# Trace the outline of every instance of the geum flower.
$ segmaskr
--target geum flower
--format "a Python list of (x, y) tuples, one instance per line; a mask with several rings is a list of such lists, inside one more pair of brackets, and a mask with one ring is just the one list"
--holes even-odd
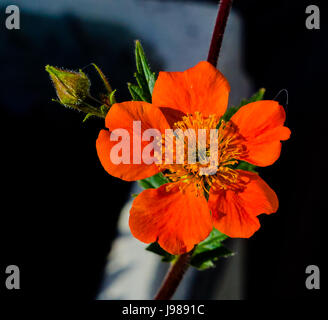
[[(132, 234), (142, 242), (149, 243), (157, 241), (161, 247), (171, 254), (182, 254), (193, 249), (194, 245), (205, 239), (214, 227), (230, 237), (248, 238), (261, 227), (257, 216), (262, 213), (271, 214), (278, 210), (278, 200), (274, 191), (255, 173), (243, 170), (233, 169), (238, 161), (242, 160), (260, 167), (270, 166), (279, 158), (281, 147), (281, 140), (288, 140), (291, 131), (284, 126), (285, 114), (283, 107), (274, 101), (264, 100), (247, 104), (239, 109), (227, 123), (220, 119), (226, 112), (230, 87), (223, 75), (208, 62), (200, 62), (195, 66), (183, 72), (160, 72), (153, 91), (152, 104), (141, 102), (126, 102), (114, 104), (107, 114), (105, 123), (108, 130), (101, 130), (96, 145), (99, 158), (104, 168), (109, 174), (127, 181), (140, 180), (162, 172), (169, 182), (156, 189), (148, 189), (143, 191), (134, 199), (130, 213), (129, 223)], [(141, 135), (147, 128), (157, 128), (163, 135), (166, 129), (214, 129), (218, 127), (218, 168), (214, 175), (202, 175), (199, 170), (204, 166), (199, 161), (193, 164), (186, 162), (179, 164), (148, 164), (144, 162), (133, 164), (133, 153), (141, 152), (150, 142), (142, 142), (140, 150), (134, 150), (130, 155), (131, 159), (130, 164), (114, 164), (109, 154), (118, 141), (111, 141), (110, 136), (114, 129), (124, 128), (133, 136), (133, 121), (141, 120)], [(133, 149), (133, 144), (131, 140), (129, 146)]]

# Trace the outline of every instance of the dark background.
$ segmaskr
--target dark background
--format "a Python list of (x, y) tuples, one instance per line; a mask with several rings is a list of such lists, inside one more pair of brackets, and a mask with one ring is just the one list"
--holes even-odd
[[(121, 207), (129, 196), (130, 184), (111, 177), (105, 173), (97, 158), (94, 141), (104, 122), (92, 119), (82, 125), (82, 115), (65, 109), (51, 102), (54, 92), (44, 68), (46, 64), (79, 68), (95, 61), (105, 71), (111, 69), (111, 84), (120, 89), (118, 98), (122, 101), (129, 99), (125, 83), (133, 80), (134, 64), (132, 52), (134, 40), (141, 36), (116, 24), (104, 25), (93, 22), (83, 27), (78, 18), (73, 16), (54, 17), (21, 13), (21, 23), (25, 27), (20, 31), (7, 31), (4, 26), (4, 8), (0, 6), (0, 76), (1, 187), (0, 262), (0, 294), (14, 298), (28, 298), (93, 299), (99, 287), (106, 258), (116, 233), (116, 224)], [(282, 88), (288, 89), (287, 125), (292, 131), (292, 138), (285, 143), (279, 163), (261, 171), (262, 176), (278, 194), (281, 210), (271, 219), (261, 219), (262, 228), (248, 242), (246, 297), (250, 299), (291, 298), (317, 298), (324, 289), (325, 271), (322, 258), (325, 254), (322, 225), (324, 192), (326, 120), (327, 66), (327, 9), (324, 1), (236, 1), (234, 5), (244, 20), (244, 62), (248, 73), (256, 87), (267, 87), (267, 97), (273, 97)], [(11, 264), (19, 265), (21, 272), (21, 290), (9, 291), (4, 288), (5, 267)], [(321, 268), (322, 289), (308, 291), (305, 287), (305, 267), (312, 263)], [(318, 4), (321, 11), (321, 30), (307, 30), (305, 26), (305, 7), (310, 4)], [(161, 67), (160, 53), (152, 54), (152, 49), (143, 43), (155, 70)], [(286, 106), (286, 97), (283, 92), (277, 99)]]

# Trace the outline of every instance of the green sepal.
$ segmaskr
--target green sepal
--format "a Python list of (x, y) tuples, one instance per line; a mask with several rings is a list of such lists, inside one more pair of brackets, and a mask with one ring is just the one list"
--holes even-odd
[(155, 243), (152, 243), (146, 247), (146, 250), (154, 253), (161, 256), (163, 262), (171, 262), (175, 260), (178, 257), (167, 252), (163, 249), (160, 246), (157, 242), (153, 242)]
[(223, 120), (227, 122), (228, 121), (229, 121), (232, 116), (239, 110), (239, 107), (231, 106), (231, 108), (230, 106), (222, 117)]
[(266, 89), (264, 88), (260, 88), (259, 90), (248, 99), (242, 99), (242, 100), (239, 106), (238, 106), (239, 108), (247, 104), (258, 101), (262, 100), (264, 96)]
[(256, 170), (257, 166), (254, 165), (244, 161), (239, 161), (239, 162), (234, 169), (236, 169), (248, 171), (256, 173), (259, 173)]
[(101, 70), (95, 63), (90, 64), (95, 68), (103, 83), (106, 90), (106, 92), (105, 94), (101, 94), (101, 101), (106, 104), (99, 107), (101, 108), (101, 112), (106, 116), (111, 106), (116, 103), (116, 101), (115, 94), (117, 90), (112, 90), (112, 88), (103, 72)]
[(102, 80), (107, 92), (108, 97), (113, 91), (106, 77), (99, 67), (94, 63), (90, 64), (95, 68), (99, 75)]
[(168, 180), (164, 177), (162, 173), (159, 173), (151, 177), (141, 180), (138, 181), (139, 185), (144, 189), (148, 189), (151, 188), (155, 189), (158, 188), (164, 184), (168, 183)]
[(139, 86), (129, 83), (128, 84), (128, 88), (130, 93), (133, 100), (134, 101), (146, 101), (144, 95), (143, 97), (143, 92), (141, 88)]
[(117, 89), (116, 89), (112, 91), (109, 96), (110, 105), (112, 105), (116, 103), (115, 92), (116, 94)]
[(154, 188), (152, 184), (146, 179), (142, 179), (144, 180), (139, 180), (138, 183), (143, 189), (147, 189)]
[(105, 104), (104, 104), (100, 106), (100, 110), (101, 112), (104, 116), (105, 118), (109, 110), (109, 106)]
[(222, 117), (224, 121), (229, 121), (232, 116), (243, 106), (250, 103), (262, 100), (264, 96), (265, 92), (265, 90), (266, 89), (262, 88), (260, 89), (248, 99), (242, 99), (239, 105), (237, 106), (233, 106), (227, 109), (227, 110), (223, 116), (224, 117)]
[(82, 122), (84, 123), (85, 122), (91, 117), (94, 116), (92, 113), (87, 113)]
[(193, 253), (190, 261), (190, 265), (200, 270), (204, 270), (215, 266), (214, 262), (223, 257), (228, 257), (234, 254), (233, 252), (228, 249), (224, 246), (223, 247), (222, 241), (229, 237), (214, 228), (210, 234), (207, 239), (198, 244)]

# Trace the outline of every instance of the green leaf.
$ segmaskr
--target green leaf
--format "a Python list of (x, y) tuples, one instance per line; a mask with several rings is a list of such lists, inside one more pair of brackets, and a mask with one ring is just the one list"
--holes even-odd
[(135, 77), (137, 81), (138, 85), (141, 90), (141, 95), (144, 101), (149, 102), (151, 102), (151, 95), (149, 91), (148, 85), (146, 81), (144, 76), (143, 75), (139, 73), (135, 73)]
[(151, 177), (141, 180), (138, 181), (139, 185), (143, 188), (145, 189), (154, 188), (154, 189), (158, 188), (162, 185), (168, 183), (168, 180), (164, 177), (162, 173), (159, 173)]
[(170, 262), (176, 259), (177, 256), (173, 255), (172, 255), (161, 248), (157, 242), (153, 242), (155, 243), (151, 243), (148, 247), (147, 245), (146, 250), (154, 253), (161, 256), (163, 262)]
[(234, 255), (234, 253), (225, 247), (221, 244), (221, 245), (216, 248), (216, 249), (205, 251), (196, 255), (192, 257), (190, 264), (192, 266), (200, 270), (206, 270), (206, 269), (215, 267), (215, 262), (219, 259), (224, 257), (225, 258)]
[(222, 117), (224, 121), (229, 121), (232, 116), (243, 106), (250, 103), (262, 100), (264, 96), (265, 92), (265, 90), (266, 89), (262, 88), (260, 89), (248, 99), (242, 99), (242, 100), (238, 106), (233, 106), (227, 109), (226, 113)]
[[(200, 243), (196, 247), (193, 253), (191, 258), (190, 265), (200, 270), (204, 270), (215, 266), (214, 262), (223, 257), (228, 257), (234, 254), (231, 251), (222, 245), (222, 241), (228, 237), (226, 235), (215, 229), (213, 230), (207, 239)], [(162, 257), (162, 261), (167, 262), (172, 262), (177, 259), (178, 256), (170, 254), (160, 247), (158, 243), (154, 242), (149, 245), (146, 250), (150, 251)]]
[(212, 232), (210, 234), (206, 239), (201, 242), (200, 242), (195, 250), (193, 255), (196, 255), (205, 251), (210, 250), (217, 248), (218, 245), (221, 245), (221, 242), (228, 238), (228, 236), (224, 234), (217, 230), (218, 229), (213, 228)]
[(190, 265), (200, 270), (204, 270), (215, 266), (214, 262), (223, 257), (227, 257), (233, 255), (231, 251), (222, 245), (222, 241), (228, 237), (216, 229), (213, 229), (209, 237), (200, 243), (198, 245), (193, 253), (191, 258)]
[(136, 41), (135, 50), (135, 51), (137, 71), (141, 76), (145, 78), (147, 85), (148, 83), (148, 89), (151, 97), (152, 94), (155, 82), (155, 75), (151, 70), (141, 44), (139, 40)]
[(136, 66), (137, 70), (134, 75), (137, 81), (137, 85), (128, 84), (128, 87), (133, 100), (138, 101), (145, 101), (151, 103), (151, 99), (154, 86), (156, 80), (155, 73), (152, 72), (149, 65), (143, 49), (139, 41), (137, 39), (135, 47), (135, 52)]

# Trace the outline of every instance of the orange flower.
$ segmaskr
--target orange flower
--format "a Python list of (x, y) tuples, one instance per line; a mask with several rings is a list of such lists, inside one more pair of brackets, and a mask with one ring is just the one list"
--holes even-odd
[[(220, 72), (207, 62), (200, 62), (194, 67), (182, 72), (160, 72), (153, 91), (152, 104), (141, 102), (126, 102), (113, 105), (106, 117), (106, 127), (110, 130), (101, 130), (97, 142), (97, 150), (100, 161), (108, 173), (123, 180), (132, 181), (147, 178), (161, 171), (170, 182), (156, 189), (147, 189), (137, 196), (132, 205), (129, 223), (132, 234), (141, 241), (148, 243), (157, 241), (162, 248), (172, 254), (181, 254), (192, 250), (194, 246), (206, 238), (214, 227), (228, 236), (247, 238), (261, 227), (257, 216), (262, 213), (271, 214), (278, 210), (278, 200), (274, 191), (255, 173), (232, 168), (240, 159), (261, 167), (273, 164), (279, 158), (281, 147), (281, 140), (288, 140), (291, 131), (284, 126), (285, 114), (283, 107), (274, 101), (258, 101), (241, 107), (227, 123), (220, 119), (226, 110), (230, 88), (228, 82)], [(132, 128), (134, 119), (142, 122), (140, 136), (147, 128), (157, 128), (163, 135), (166, 129), (203, 129), (208, 130), (218, 128), (217, 170), (215, 174), (206, 175), (199, 173), (204, 166), (198, 157), (196, 163), (166, 164), (147, 164), (143, 161), (134, 165), (132, 159), (134, 153), (141, 153), (149, 142), (142, 142), (139, 151), (130, 140), (130, 163), (114, 164), (111, 159), (110, 152), (117, 143), (109, 138), (113, 130), (120, 128), (127, 130), (132, 135)], [(204, 151), (207, 156), (209, 139), (208, 138)], [(209, 189), (208, 202), (205, 196)], [(163, 138), (163, 148), (165, 148), (165, 138)]]

